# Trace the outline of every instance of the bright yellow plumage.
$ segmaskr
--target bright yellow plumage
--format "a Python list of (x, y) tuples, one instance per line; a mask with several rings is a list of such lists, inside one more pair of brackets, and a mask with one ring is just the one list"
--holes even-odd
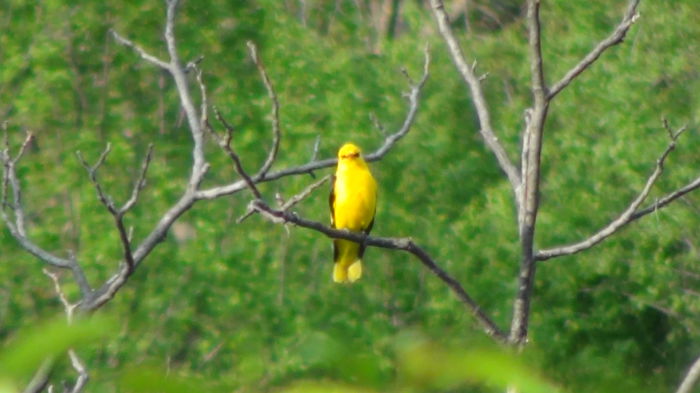
[[(347, 229), (351, 231), (369, 233), (373, 225), (376, 208), (377, 194), (377, 185), (366, 163), (361, 156), (361, 149), (352, 143), (345, 143), (338, 152), (338, 164), (331, 192), (330, 201), (332, 227), (339, 229)], [(353, 282), (360, 278), (362, 273), (361, 260), (365, 246), (348, 240), (334, 239), (334, 261), (333, 280), (338, 283)]]

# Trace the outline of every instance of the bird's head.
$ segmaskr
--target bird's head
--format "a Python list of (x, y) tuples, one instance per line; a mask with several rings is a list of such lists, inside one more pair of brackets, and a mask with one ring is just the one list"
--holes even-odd
[(346, 143), (339, 149), (338, 154), (338, 160), (350, 160), (357, 159), (361, 154), (361, 149), (354, 144), (350, 143)]

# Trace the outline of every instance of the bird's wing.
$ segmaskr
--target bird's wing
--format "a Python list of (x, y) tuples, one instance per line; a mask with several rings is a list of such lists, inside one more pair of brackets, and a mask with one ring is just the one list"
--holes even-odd
[[(335, 229), (335, 188), (336, 176), (332, 174), (331, 181), (331, 188), (329, 196), (329, 200), (331, 223), (331, 227)], [(338, 261), (339, 253), (338, 244), (338, 240), (334, 238), (333, 243), (333, 261), (336, 262)]]
[(335, 229), (335, 209), (334, 205), (335, 199), (335, 188), (336, 176), (332, 174), (331, 181), (331, 188), (329, 196), (330, 215), (331, 219), (331, 227)]
[[(375, 205), (375, 209), (372, 216), (372, 219), (367, 227), (363, 231), (364, 235), (369, 235), (373, 227), (375, 221), (376, 213), (376, 203)], [(360, 245), (358, 254), (358, 258), (362, 258), (364, 254), (366, 247), (366, 242), (361, 242)]]

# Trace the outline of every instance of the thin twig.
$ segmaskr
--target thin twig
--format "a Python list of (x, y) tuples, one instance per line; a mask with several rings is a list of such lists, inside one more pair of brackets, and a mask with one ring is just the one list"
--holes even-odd
[(386, 130), (384, 126), (380, 121), (374, 112), (370, 112), (369, 116), (371, 121), (379, 132), (382, 137), (386, 137)]
[(95, 188), (100, 201), (112, 215), (117, 215), (118, 211), (111, 198), (104, 191), (97, 177), (97, 171), (105, 161), (108, 155), (111, 151), (111, 143), (108, 143), (94, 165), (89, 165), (82, 155), (81, 151), (77, 151), (76, 154), (81, 164), (87, 172), (90, 180)]
[(321, 138), (320, 134), (318, 134), (314, 142), (312, 153), (311, 157), (310, 162), (314, 162), (318, 159), (318, 155), (320, 147)]
[(565, 88), (577, 77), (593, 64), (602, 54), (607, 49), (622, 42), (632, 25), (638, 20), (639, 16), (637, 10), (640, 0), (631, 0), (622, 20), (615, 29), (610, 36), (597, 44), (581, 61), (565, 74), (561, 80), (552, 86), (548, 94), (548, 100), (552, 99)]
[(124, 258), (127, 268), (127, 274), (131, 274), (134, 270), (135, 262), (132, 251), (131, 241), (129, 233), (124, 223), (124, 215), (136, 204), (141, 190), (146, 186), (146, 176), (152, 157), (153, 149), (153, 145), (149, 143), (147, 153), (141, 166), (141, 170), (137, 179), (134, 184), (130, 198), (121, 207), (117, 207), (111, 197), (105, 193), (101, 185), (97, 176), (97, 171), (104, 163), (111, 149), (111, 145), (109, 143), (106, 148), (100, 156), (95, 164), (90, 166), (79, 151), (76, 153), (82, 165), (88, 173), (90, 179), (97, 191), (98, 197), (102, 203), (112, 215), (119, 233), (120, 241), (122, 245)]
[(281, 138), (280, 122), (279, 118), (280, 106), (275, 90), (262, 61), (259, 56), (257, 48), (252, 41), (248, 41), (247, 45), (250, 57), (257, 67), (269, 96), (272, 103), (272, 110), (271, 108), (273, 138), (271, 147), (266, 160), (256, 175), (257, 178), (264, 179), (275, 160), (279, 150), (279, 146)]
[(453, 32), (442, 0), (429, 0), (441, 35), (447, 44), (451, 59), (471, 92), (473, 103), (476, 109), (480, 125), (480, 132), (487, 146), (494, 154), (501, 168), (508, 177), (517, 200), (521, 181), (519, 171), (509, 158), (507, 153), (496, 136), (491, 123), (491, 118), (485, 96), (482, 90), (479, 78), (474, 74), (475, 64), (470, 66), (462, 49)]
[[(67, 351), (72, 365), (78, 375), (75, 383), (70, 390), (70, 393), (80, 393), (83, 389), (89, 378), (86, 367), (72, 348)], [(69, 325), (72, 323), (74, 312), (78, 304), (71, 304), (63, 291), (62, 291), (58, 275), (44, 268), (43, 271), (53, 282), (55, 291), (64, 307)]]
[(198, 67), (197, 63), (191, 63), (191, 65), (188, 65), (188, 68), (194, 68), (197, 82), (200, 88), (201, 103), (200, 108), (200, 127), (205, 130), (208, 122), (208, 101), (206, 87), (203, 81), (202, 70)]
[[(299, 193), (293, 196), (286, 201), (285, 202), (282, 197), (278, 192), (275, 196), (280, 210), (287, 211), (311, 195), (311, 193), (317, 189), (330, 179), (331, 175), (330, 174), (311, 184)], [(235, 221), (239, 224), (254, 214), (256, 210), (252, 204), (249, 204), (245, 214)]]
[(141, 166), (141, 170), (132, 190), (131, 196), (118, 211), (122, 215), (129, 211), (136, 203), (140, 194), (141, 190), (145, 187), (146, 183), (146, 176), (153, 154), (154, 145), (151, 142), (148, 146), (146, 155)]
[[(83, 296), (89, 296), (92, 291), (80, 266), (74, 258), (61, 258), (48, 252), (34, 243), (28, 238), (25, 226), (25, 215), (22, 203), (22, 192), (20, 183), (16, 173), (16, 166), (34, 136), (28, 132), (23, 142), (17, 155), (13, 158), (9, 150), (9, 138), (6, 133), (5, 140), (5, 146), (0, 157), (3, 162), (3, 187), (11, 189), (12, 199), (12, 203), (5, 201), (5, 205), (0, 210), (0, 216), (7, 226), (11, 234), (22, 248), (39, 259), (54, 267), (72, 270), (81, 290)], [(12, 220), (5, 210), (9, 207), (15, 217)], [(5, 188), (4, 193), (11, 193)]]
[(73, 349), (69, 349), (68, 354), (71, 361), (71, 365), (78, 374), (78, 377), (70, 392), (73, 393), (79, 393), (83, 390), (89, 379), (89, 375), (86, 367)]
[(299, 193), (295, 195), (289, 199), (280, 206), (280, 210), (287, 211), (311, 195), (312, 192), (317, 189), (325, 183), (331, 178), (330, 173), (319, 180), (311, 184)]
[(161, 60), (145, 51), (145, 50), (131, 41), (120, 35), (114, 30), (110, 28), (110, 32), (117, 42), (132, 49), (143, 59), (152, 64), (165, 70), (170, 71), (170, 64)]
[(76, 306), (75, 304), (71, 304), (62, 290), (60, 284), (59, 278), (57, 274), (45, 268), (42, 269), (43, 273), (51, 279), (54, 285), (54, 289), (60, 301), (64, 308), (67, 318), (69, 324), (72, 323), (74, 312)]
[[(409, 132), (414, 122), (417, 113), (420, 96), (425, 85), (429, 77), (429, 71), (431, 62), (430, 47), (426, 44), (423, 52), (424, 58), (421, 77), (415, 83), (410, 85), (410, 91), (406, 94), (409, 104), (409, 109), (402, 125), (396, 132), (385, 137), (383, 144), (375, 151), (365, 155), (365, 159), (370, 162), (381, 159), (395, 144)], [(333, 166), (337, 161), (333, 159)]]
[(218, 138), (217, 134), (212, 131), (213, 135), (217, 136), (219, 145), (228, 155), (234, 163), (235, 168), (238, 174), (244, 179), (246, 184), (257, 199), (261, 198), (262, 196), (255, 183), (243, 168), (240, 158), (234, 151), (231, 144), (234, 128), (224, 119), (216, 107), (214, 110), (216, 119), (223, 125), (226, 131), (224, 138)]

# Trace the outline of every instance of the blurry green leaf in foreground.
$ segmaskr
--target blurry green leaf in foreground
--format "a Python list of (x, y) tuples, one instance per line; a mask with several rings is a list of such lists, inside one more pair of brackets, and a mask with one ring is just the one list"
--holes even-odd
[(205, 393), (210, 393), (231, 391), (202, 378), (187, 376), (182, 376), (170, 374), (156, 368), (142, 368), (131, 370), (125, 373), (121, 379), (122, 385), (129, 393), (190, 393), (194, 392)]
[(321, 376), (367, 386), (381, 386), (391, 378), (383, 368), (380, 358), (365, 346), (351, 339), (340, 340), (322, 332), (310, 332), (300, 345), (299, 353), (305, 366), (310, 370), (308, 375)]
[(111, 327), (108, 319), (97, 317), (92, 317), (88, 319), (78, 319), (72, 325), (68, 326), (63, 316), (48, 322), (32, 327), (21, 333), (0, 351), (0, 393), (11, 390), (7, 381), (15, 381), (30, 375), (39, 367), (42, 362), (48, 358), (61, 355), (71, 348), (76, 348), (105, 337), (109, 335)]
[(1, 379), (4, 377), (0, 377), (0, 393), (14, 393), (19, 391), (11, 382), (5, 379)]
[(332, 382), (312, 382), (309, 381), (297, 383), (290, 387), (280, 390), (279, 393), (369, 393), (375, 391), (362, 388), (345, 385)]
[(401, 374), (407, 384), (414, 387), (443, 388), (455, 387), (467, 383), (484, 385), (504, 390), (510, 386), (517, 387), (519, 392), (528, 393), (563, 393), (561, 389), (542, 378), (532, 366), (525, 366), (524, 359), (497, 347), (489, 346), (478, 346), (474, 348), (446, 348), (417, 336), (411, 335), (411, 340), (400, 340), (398, 351)]

